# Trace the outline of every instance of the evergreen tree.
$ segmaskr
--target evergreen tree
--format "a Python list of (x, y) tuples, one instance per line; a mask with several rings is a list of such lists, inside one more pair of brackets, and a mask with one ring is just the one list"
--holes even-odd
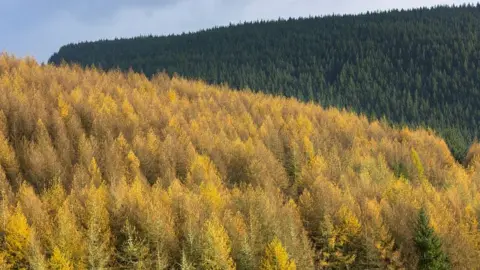
[(440, 240), (436, 234), (434, 230), (430, 225), (429, 217), (423, 207), (419, 212), (418, 218), (416, 226), (416, 232), (414, 240), (419, 256), (418, 269), (423, 270), (442, 270), (451, 269), (450, 263), (448, 258), (442, 249), (442, 245)]

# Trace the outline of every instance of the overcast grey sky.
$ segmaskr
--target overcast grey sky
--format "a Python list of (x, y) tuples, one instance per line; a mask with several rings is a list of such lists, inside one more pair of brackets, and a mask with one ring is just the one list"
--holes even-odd
[(120, 37), (128, 37), (152, 34), (157, 35), (186, 32), (207, 28), (217, 25), (225, 25), (231, 22), (235, 23), (260, 19), (272, 19), (315, 15), (355, 13), (396, 8), (408, 8), (441, 4), (458, 4), (471, 1), (447, 0), (294, 0), (133, 0), (0, 0), (0, 51), (6, 51), (19, 57), (28, 56), (33, 56), (40, 62), (45, 61), (63, 45), (73, 42)]

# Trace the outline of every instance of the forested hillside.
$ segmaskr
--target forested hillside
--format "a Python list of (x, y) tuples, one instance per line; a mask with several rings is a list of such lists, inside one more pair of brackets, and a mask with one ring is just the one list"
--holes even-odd
[(200, 78), (210, 83), (226, 83), (234, 88), (246, 88), (308, 100), (314, 100), (326, 107), (331, 106), (346, 108), (378, 118), (384, 116), (393, 123), (434, 127), (445, 138), (457, 158), (461, 160), (472, 140), (480, 134), (480, 5), (474, 6), (425, 8), (406, 11), (393, 11), (356, 15), (335, 16), (248, 23), (175, 36), (135, 38), (72, 44), (63, 47), (51, 57), (49, 63), (76, 62), (84, 66), (95, 65), (106, 69), (117, 68), (124, 70), (132, 68), (149, 76), (165, 69), (170, 74), (176, 73), (189, 78)]
[(468, 154), (467, 169), (456, 163), (443, 140), (424, 130), (394, 129), (388, 125), (346, 112), (303, 103), (291, 99), (209, 86), (203, 83), (160, 74), (149, 80), (141, 74), (84, 70), (77, 66), (40, 66), (32, 60), (18, 60), (6, 55), (0, 57), (0, 268), (101, 269), (105, 268), (146, 269), (412, 269), (425, 264), (432, 269), (477, 269), (480, 264), (480, 233), (478, 229), (480, 194), (480, 145), (474, 145)]

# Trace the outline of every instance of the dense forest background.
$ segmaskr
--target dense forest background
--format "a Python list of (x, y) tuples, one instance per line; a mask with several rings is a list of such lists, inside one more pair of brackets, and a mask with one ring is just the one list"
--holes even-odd
[(428, 130), (396, 129), (387, 124), (333, 108), (328, 109), (287, 98), (210, 86), (202, 82), (159, 74), (148, 80), (143, 74), (101, 71), (73, 66), (38, 65), (33, 59), (18, 60), (3, 54), (0, 58), (0, 269), (283, 269), (416, 269), (477, 269), (480, 264), (480, 236), (478, 221), (480, 214), (480, 145), (474, 144), (468, 152), (465, 166), (456, 163), (444, 141)]
[(198, 78), (214, 84), (226, 83), (233, 88), (248, 88), (258, 91), (298, 98), (305, 101), (313, 100), (326, 107), (333, 106), (363, 113), (373, 118), (384, 117), (396, 125), (427, 126), (435, 129), (444, 137), (457, 159), (461, 161), (473, 139), (479, 135), (480, 125), (480, 5), (456, 6), (443, 6), (402, 11), (396, 10), (355, 15), (331, 16), (246, 23), (180, 35), (157, 37), (150, 36), (134, 38), (81, 43), (64, 46), (50, 58), (49, 62), (58, 64), (63, 61), (79, 63), (83, 66), (93, 65), (107, 69), (118, 68), (125, 70), (132, 69), (150, 76), (165, 69), (170, 75), (176, 73), (188, 78)]

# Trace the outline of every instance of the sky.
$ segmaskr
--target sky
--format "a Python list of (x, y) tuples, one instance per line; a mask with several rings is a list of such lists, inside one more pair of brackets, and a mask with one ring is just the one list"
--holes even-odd
[(156, 35), (175, 34), (235, 23), (260, 19), (273, 19), (295, 17), (305, 17), (319, 15), (360, 13), (368, 11), (421, 7), (442, 4), (459, 4), (473, 1), (448, 0), (304, 0), (117, 0), (0, 0), (0, 52), (6, 52), (19, 57), (32, 56), (40, 62), (44, 62), (63, 45), (84, 41), (90, 41), (152, 34)]

